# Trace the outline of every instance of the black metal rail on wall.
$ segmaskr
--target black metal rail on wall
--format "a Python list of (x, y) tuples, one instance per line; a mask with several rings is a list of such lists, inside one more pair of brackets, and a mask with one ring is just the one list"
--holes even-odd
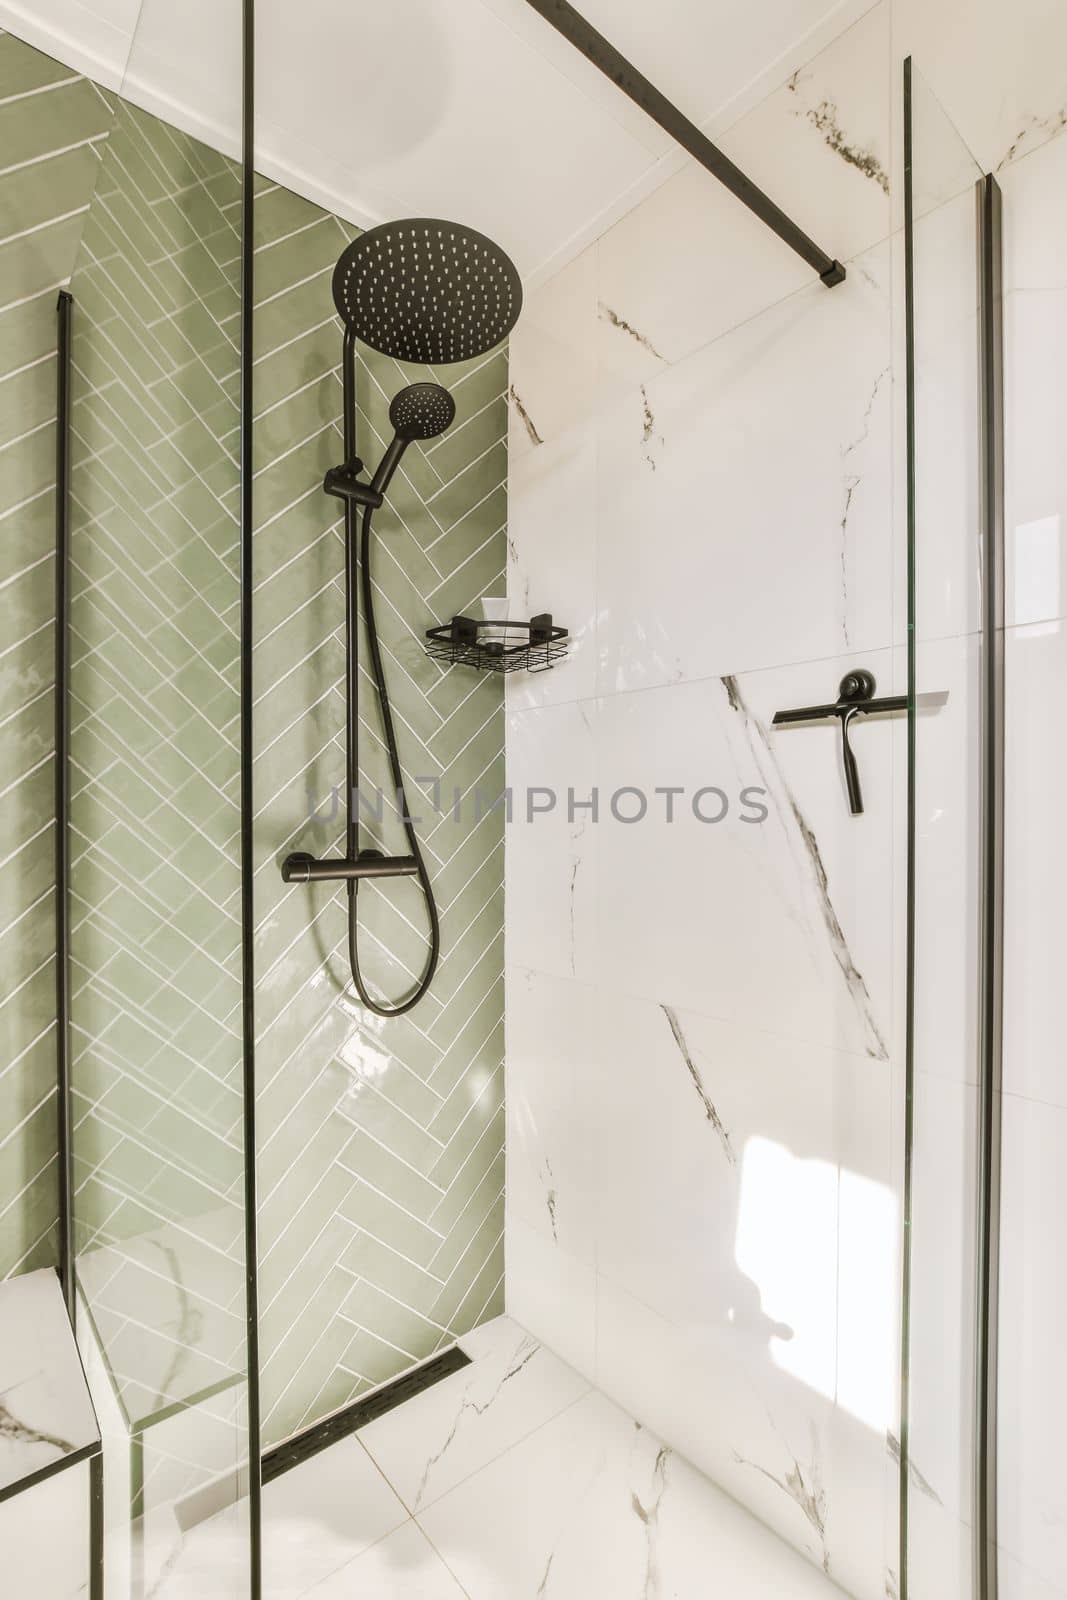
[(833, 287), (846, 278), (846, 267), (827, 253), (702, 132), (699, 128), (566, 0), (526, 0), (528, 4), (552, 26), (781, 239), (813, 268), (827, 287)]

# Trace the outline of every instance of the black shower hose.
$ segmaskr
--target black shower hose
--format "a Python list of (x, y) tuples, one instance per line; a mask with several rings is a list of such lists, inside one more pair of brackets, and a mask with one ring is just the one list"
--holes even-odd
[[(393, 784), (406, 835), (426, 904), (429, 923), (429, 956), (423, 972), (414, 990), (403, 1000), (394, 1005), (374, 998), (368, 990), (359, 965), (356, 903), (357, 880), (350, 880), (348, 887), (348, 945), (353, 982), (365, 1008), (382, 1017), (398, 1017), (411, 1010), (427, 993), (436, 970), (440, 953), (440, 923), (433, 890), (408, 806), (376, 626), (370, 557), (372, 508), (366, 507), (363, 513), (360, 546), (360, 580), (364, 620), (372, 671), (380, 707)], [(358, 642), (353, 637), (349, 642), (349, 649), (356, 651)], [(349, 711), (354, 726), (357, 711), (353, 705)], [(357, 803), (355, 797), (349, 796), (349, 806)]]

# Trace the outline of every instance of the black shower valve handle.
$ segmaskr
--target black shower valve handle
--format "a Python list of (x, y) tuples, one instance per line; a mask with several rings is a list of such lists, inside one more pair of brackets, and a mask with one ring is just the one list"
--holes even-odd
[(416, 875), (418, 869), (414, 855), (388, 857), (375, 850), (365, 850), (350, 858), (327, 858), (317, 859), (305, 852), (293, 852), (282, 862), (281, 875), (285, 883), (304, 883), (324, 881), (346, 881), (352, 883), (365, 878), (378, 878)]

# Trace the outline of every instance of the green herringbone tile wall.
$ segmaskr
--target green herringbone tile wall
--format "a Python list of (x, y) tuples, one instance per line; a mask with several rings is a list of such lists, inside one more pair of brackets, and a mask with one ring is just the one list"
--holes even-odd
[(0, 33), (0, 800), (4, 841), (0, 873), (0, 1278), (55, 1261), (56, 1169), (53, 811), (54, 489), (56, 381), (55, 366), (57, 290), (70, 279), (111, 118), (110, 101), (89, 82), (5, 32)]
[[(77, 1271), (120, 1402), (131, 1426), (241, 1382), (245, 1365), (239, 810), (238, 496), (240, 179), (233, 163), (155, 118), (119, 100), (74, 271), (71, 679), (73, 1062)], [(169, 1457), (153, 1446), (150, 1499), (170, 1501), (233, 1461), (232, 1427), (212, 1434), (203, 1422), (193, 1451)]]
[[(74, 674), (77, 1171), (80, 1273), (131, 1422), (232, 1380), (242, 1366), (236, 686), (237, 175), (219, 156), (120, 101), (103, 163), (89, 154), (63, 271), (51, 255), (17, 297), (39, 296), (38, 331), (8, 366), (17, 385), (33, 360), (42, 362), (37, 478), (1, 475), (8, 508), (35, 497), (5, 555), (11, 574), (30, 573), (28, 598), (13, 594), (14, 632), (28, 664), (10, 709), (30, 722), (12, 734), (11, 834), (27, 853), (3, 909), (33, 976), (10, 999), (4, 1091), (31, 1123), (17, 1130), (0, 1174), (0, 1204), (18, 1223), (8, 1266), (37, 1265), (54, 1219), (50, 945), (51, 631), (53, 296), (86, 229), (77, 271)], [(421, 630), (503, 588), (506, 514), (506, 354), (437, 374), (454, 391), (460, 412), (451, 433), (427, 451), (414, 446), (377, 525), (378, 612), (405, 767), (468, 797), (459, 817), (416, 806), (442, 911), (443, 955), (433, 992), (411, 1017), (384, 1023), (355, 1005), (344, 959), (344, 900), (321, 889), (284, 888), (276, 865), (291, 848), (336, 849), (342, 832), (330, 798), (344, 780), (342, 551), (337, 506), (320, 492), (324, 468), (340, 459), (339, 329), (330, 298), (331, 265), (353, 230), (290, 193), (262, 182), (257, 193), (256, 785), (259, 1138), (263, 1379), (268, 1445), (403, 1370), (502, 1306), (503, 823), (498, 811), (476, 820), (470, 796), (504, 783), (501, 685), (429, 662)], [(403, 884), (360, 895), (368, 976), (396, 995), (422, 966), (425, 919), (417, 894)], [(100, 108), (85, 132), (38, 111), (18, 155), (28, 163), (61, 144), (89, 151), (108, 134), (108, 105), (93, 87), (11, 40), (4, 94), (65, 80), (73, 117)], [(377, 359), (360, 371), (361, 449), (370, 460), (386, 445), (390, 394), (425, 373)], [(361, 755), (366, 789), (386, 780), (380, 730), (364, 672)], [(398, 848), (398, 823), (388, 808), (378, 842)], [(19, 400), (5, 436), (20, 447)]]
[[(503, 825), (499, 811), (475, 822), (471, 791), (503, 786), (503, 700), (500, 682), (434, 665), (422, 649), (424, 627), (502, 591), (506, 546), (506, 353), (434, 374), (364, 354), (360, 370), (360, 453), (373, 465), (389, 440), (388, 401), (405, 382), (435, 376), (454, 392), (459, 415), (451, 431), (428, 450), (412, 446), (378, 522), (374, 553), (378, 617), (405, 772), (468, 795), (459, 820), (434, 815), (431, 794), (411, 786), (442, 914), (442, 961), (430, 995), (406, 1018), (385, 1022), (358, 1007), (348, 975), (344, 894), (281, 884), (277, 864), (291, 849), (343, 850), (344, 720), (343, 555), (338, 503), (321, 493), (323, 472), (342, 459), (339, 364), (341, 336), (329, 286), (334, 261), (354, 230), (291, 193), (264, 185), (257, 199), (256, 444), (257, 917), (260, 1239), (265, 1442), (273, 1444), (404, 1370), (503, 1306)], [(418, 890), (405, 882), (359, 891), (362, 950), (369, 980), (393, 998), (404, 993), (424, 962), (425, 917)], [(364, 792), (388, 787), (380, 726), (364, 659), (361, 683), (361, 760)], [(364, 840), (394, 852), (404, 847), (394, 808), (387, 807), (381, 828), (369, 827)]]

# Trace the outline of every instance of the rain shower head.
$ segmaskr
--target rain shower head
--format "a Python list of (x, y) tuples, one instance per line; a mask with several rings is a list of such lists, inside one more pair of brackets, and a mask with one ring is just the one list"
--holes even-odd
[(396, 395), (390, 405), (389, 418), (394, 430), (394, 436), (372, 480), (371, 493), (380, 497), (384, 495), (406, 449), (414, 441), (426, 442), (442, 435), (455, 419), (456, 407), (452, 395), (441, 386), (431, 383), (418, 383), (406, 387)]
[(439, 219), (417, 218), (382, 224), (364, 233), (342, 252), (333, 275), (333, 291), (337, 309), (351, 332), (371, 348), (394, 359), (431, 365), (443, 365), (473, 359), (499, 344), (513, 328), (522, 307), (522, 285), (512, 261), (492, 240), (472, 229)]

